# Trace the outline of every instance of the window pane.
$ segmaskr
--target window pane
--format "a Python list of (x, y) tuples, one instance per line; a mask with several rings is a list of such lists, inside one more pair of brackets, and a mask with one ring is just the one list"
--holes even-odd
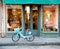
[(32, 13), (33, 17), (32, 15), (33, 21), (33, 29), (37, 29), (38, 27), (38, 6), (34, 5), (32, 7)]
[(56, 5), (47, 5), (43, 6), (43, 30), (46, 31), (50, 32), (55, 31), (59, 30), (58, 29), (58, 6)]
[(25, 6), (25, 10), (24, 14), (25, 18), (25, 29), (31, 28), (30, 27), (30, 6)]
[(22, 27), (22, 23), (21, 18), (22, 20), (21, 12), (22, 14), (22, 9), (12, 8), (14, 9), (7, 9), (7, 11), (8, 17), (7, 15), (8, 20), (7, 27), (8, 27), (8, 31), (13, 31), (15, 29), (13, 28)]

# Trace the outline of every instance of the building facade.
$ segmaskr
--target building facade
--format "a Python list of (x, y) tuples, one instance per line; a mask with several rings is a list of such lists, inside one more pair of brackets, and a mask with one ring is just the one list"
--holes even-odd
[(1, 22), (2, 26), (0, 26), (2, 29), (1, 33), (3, 34), (1, 34), (3, 38), (4, 37), (6, 36), (7, 37), (11, 37), (12, 36), (14, 32), (14, 28), (20, 27), (21, 28), (22, 27), (23, 34), (25, 35), (25, 33), (27, 29), (31, 29), (32, 33), (36, 36), (43, 37), (48, 37), (46, 38), (51, 37), (59, 37), (60, 35), (60, 24), (59, 26), (60, 22), (60, 19), (59, 21), (60, 17), (60, 7), (59, 2), (52, 2), (45, 0), (47, 1), (43, 1), (35, 0), (36, 1), (32, 0), (34, 1), (28, 0), (28, 3), (27, 0), (24, 2), (22, 1), (24, 0), (21, 1), (19, 0), (21, 2), (18, 2), (18, 0), (10, 0), (9, 1), (7, 0), (3, 0), (2, 3), (3, 3), (2, 6), (2, 13), (0, 14), (2, 14), (1, 18), (2, 18)]
[(0, 1), (0, 37), (2, 34), (2, 4), (1, 0)]

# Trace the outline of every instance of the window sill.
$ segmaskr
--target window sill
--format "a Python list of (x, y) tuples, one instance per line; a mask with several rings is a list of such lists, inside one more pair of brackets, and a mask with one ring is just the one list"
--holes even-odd
[(44, 33), (59, 33), (57, 32), (41, 32)]

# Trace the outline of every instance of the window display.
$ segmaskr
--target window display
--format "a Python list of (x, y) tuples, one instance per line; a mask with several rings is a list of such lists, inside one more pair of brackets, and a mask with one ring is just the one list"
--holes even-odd
[(50, 32), (54, 31), (58, 31), (58, 6), (57, 5), (51, 6), (53, 5), (44, 5), (43, 8), (43, 31), (45, 32), (46, 31)]
[(22, 27), (22, 21), (21, 23), (22, 15), (21, 17), (22, 10), (20, 9), (14, 8), (12, 9), (7, 9), (7, 15), (8, 13), (7, 19), (8, 17), (8, 21), (7, 28), (8, 26), (8, 31), (13, 31), (15, 29), (13, 28)]

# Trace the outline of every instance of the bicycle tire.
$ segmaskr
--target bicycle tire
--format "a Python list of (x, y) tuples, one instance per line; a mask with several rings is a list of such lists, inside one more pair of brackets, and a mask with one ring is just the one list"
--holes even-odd
[(31, 37), (25, 39), (28, 41), (31, 42), (35, 39), (35, 36), (32, 35)]
[[(15, 42), (19, 41), (20, 38), (20, 35), (16, 33), (13, 34), (12, 39)], [(15, 36), (17, 37), (17, 39), (15, 39)], [(16, 35), (18, 35), (16, 36)], [(18, 36), (18, 37), (17, 36)]]

